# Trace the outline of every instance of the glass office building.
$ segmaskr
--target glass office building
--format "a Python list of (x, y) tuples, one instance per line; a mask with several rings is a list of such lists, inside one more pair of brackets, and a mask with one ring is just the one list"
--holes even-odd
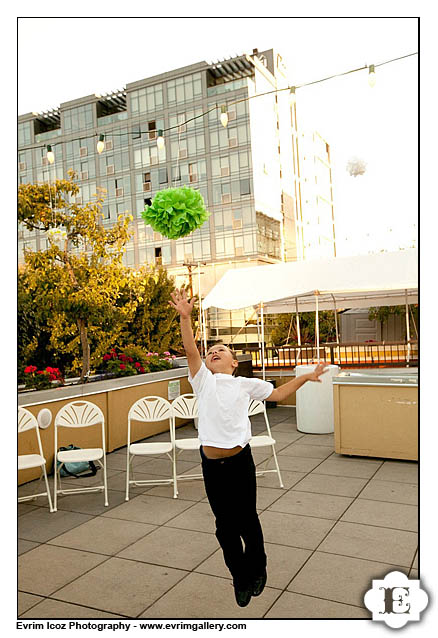
[[(134, 268), (147, 263), (164, 264), (179, 286), (189, 280), (194, 293), (207, 294), (227, 269), (306, 258), (302, 245), (303, 214), (300, 199), (301, 177), (298, 170), (298, 139), (296, 127), (296, 104), (290, 104), (286, 72), (280, 55), (271, 49), (212, 63), (203, 62), (129, 84), (122, 90), (105, 95), (92, 95), (61, 104), (59, 108), (41, 114), (31, 113), (18, 117), (18, 183), (49, 181), (66, 177), (69, 169), (76, 170), (80, 192), (73, 201), (80, 204), (91, 200), (99, 187), (106, 188), (103, 224), (111, 226), (120, 214), (133, 214), (133, 236), (124, 255), (125, 264)], [(203, 226), (187, 237), (174, 241), (165, 238), (144, 223), (141, 213), (159, 189), (188, 185), (200, 191), (211, 214)], [(246, 310), (235, 314), (235, 326), (231, 314), (217, 311), (210, 318), (210, 336), (230, 341), (248, 319)], [(25, 250), (44, 250), (48, 245), (46, 234), (19, 228), (19, 261), (23, 261)], [(240, 330), (239, 343), (257, 341), (256, 328)], [(156, 140), (159, 129), (164, 129), (165, 148), (158, 150)], [(56, 162), (48, 164), (46, 144), (52, 145)], [(221, 106), (226, 108), (228, 123), (225, 128), (220, 122)], [(96, 147), (100, 135), (104, 135), (104, 150), (98, 155)]]

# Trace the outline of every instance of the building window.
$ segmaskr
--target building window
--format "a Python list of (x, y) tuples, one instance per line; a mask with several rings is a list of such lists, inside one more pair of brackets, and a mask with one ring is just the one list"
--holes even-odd
[(127, 250), (123, 257), (123, 261), (126, 266), (134, 266), (135, 262), (134, 254), (134, 250)]
[(170, 145), (171, 151), (171, 155), (172, 159), (182, 159), (186, 158), (188, 154), (187, 145), (187, 140), (185, 139), (183, 140), (171, 140)]
[(166, 184), (168, 181), (168, 177), (167, 168), (165, 167), (160, 169), (159, 169), (158, 173), (159, 181), (160, 184)]
[(186, 101), (190, 101), (202, 97), (202, 86), (201, 73), (197, 73), (195, 74), (189, 75), (173, 80), (167, 81), (167, 93), (168, 103), (170, 104), (180, 103)]
[(247, 86), (248, 82), (248, 78), (235, 79), (236, 80), (212, 86), (207, 89), (208, 97), (212, 96), (217, 95), (221, 93), (233, 91), (240, 88)]
[(236, 235), (234, 238), (235, 254), (236, 256), (240, 256), (243, 255), (244, 251), (243, 235)]
[(21, 174), (27, 171), (31, 172), (32, 166), (32, 152), (33, 151), (29, 150), (18, 153), (18, 169)]
[(198, 181), (198, 177), (197, 173), (196, 164), (190, 163), (188, 165), (189, 178), (189, 182), (191, 183), (195, 183)]
[(153, 140), (156, 139), (157, 134), (156, 129), (156, 124), (155, 120), (153, 121), (148, 122), (148, 136), (149, 140)]
[(18, 124), (18, 147), (23, 146), (31, 144), (31, 124), (32, 123), (28, 122)]
[(234, 248), (234, 238), (231, 234), (231, 236), (225, 236), (225, 256), (229, 257), (233, 257), (235, 253)]
[(176, 245), (176, 262), (179, 263), (183, 263), (184, 261), (184, 243), (182, 242), (178, 242), (177, 240)]
[(181, 181), (181, 165), (177, 165), (179, 166), (172, 166), (172, 182)]
[(158, 129), (164, 129), (164, 119), (160, 118), (154, 118), (154, 120), (139, 122), (133, 126), (131, 130), (137, 134), (131, 138), (135, 141), (136, 146), (138, 143), (138, 141), (142, 141), (146, 144), (156, 139)]
[(162, 248), (160, 247), (155, 247), (155, 262), (157, 265), (161, 265), (162, 263)]
[(149, 147), (137, 148), (134, 149), (134, 168), (148, 167), (166, 161), (166, 152), (165, 148), (158, 150), (155, 143)]
[(204, 118), (201, 116), (203, 112), (202, 108), (195, 108), (184, 112), (169, 114), (169, 120), (170, 136), (177, 136), (195, 129), (202, 130), (204, 129)]
[(65, 133), (77, 130), (82, 130), (93, 126), (93, 105), (89, 104), (78, 107), (72, 109), (68, 109), (63, 112), (63, 132)]
[(217, 257), (223, 257), (224, 255), (224, 238), (222, 237), (217, 237), (216, 240), (216, 253)]
[(252, 234), (246, 234), (243, 236), (244, 244), (244, 253), (248, 255), (248, 254), (252, 254), (255, 252), (254, 247), (254, 239)]
[(162, 246), (162, 262), (165, 266), (171, 264), (172, 258), (171, 251), (171, 247), (169, 243), (168, 245), (166, 245)]
[[(76, 160), (86, 156), (89, 157), (94, 155), (95, 151), (95, 139), (84, 139), (75, 140), (64, 143), (65, 153), (66, 158)], [(80, 149), (86, 149), (86, 153), (82, 150), (82, 156)], [(55, 157), (58, 153), (58, 148), (57, 146)]]
[(250, 180), (249, 178), (245, 178), (240, 180), (240, 195), (242, 196), (251, 194), (251, 187)]
[(223, 230), (224, 226), (223, 214), (222, 210), (221, 210), (214, 212), (214, 221), (216, 230)]
[(133, 92), (130, 94), (131, 108), (131, 112), (133, 115), (143, 113), (152, 112), (163, 109), (163, 95), (162, 84), (146, 87)]

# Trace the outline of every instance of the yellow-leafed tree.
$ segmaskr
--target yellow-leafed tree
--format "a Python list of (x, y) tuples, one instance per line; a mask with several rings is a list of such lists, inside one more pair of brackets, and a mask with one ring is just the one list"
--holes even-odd
[[(67, 179), (57, 180), (52, 183), (20, 184), (18, 195), (18, 219), (27, 229), (48, 233), (48, 250), (25, 253), (26, 283), (37, 307), (50, 329), (50, 340), (53, 348), (65, 343), (66, 332), (72, 332), (68, 347), (75, 348), (80, 341), (82, 362), (80, 382), (84, 381), (90, 370), (89, 326), (96, 330), (104, 324), (111, 326), (115, 337), (134, 314), (137, 304), (136, 299), (126, 293), (131, 275), (129, 271), (122, 263), (123, 253), (131, 235), (129, 226), (132, 216), (120, 216), (112, 228), (105, 228), (102, 222), (102, 205), (104, 198), (102, 193), (97, 194), (94, 202), (80, 205), (73, 200), (80, 190), (74, 180), (76, 176), (72, 171)], [(124, 295), (123, 304), (117, 302)]]

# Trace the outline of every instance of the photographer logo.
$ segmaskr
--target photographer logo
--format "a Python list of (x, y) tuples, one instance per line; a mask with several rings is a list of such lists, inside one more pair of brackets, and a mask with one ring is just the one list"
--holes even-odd
[(365, 606), (373, 613), (372, 621), (382, 621), (392, 628), (400, 628), (406, 625), (408, 621), (420, 621), (420, 612), (424, 610), (428, 603), (428, 596), (426, 592), (420, 588), (420, 580), (409, 580), (406, 575), (401, 572), (394, 571), (387, 574), (383, 580), (373, 580), (371, 589), (367, 591), (364, 597)]

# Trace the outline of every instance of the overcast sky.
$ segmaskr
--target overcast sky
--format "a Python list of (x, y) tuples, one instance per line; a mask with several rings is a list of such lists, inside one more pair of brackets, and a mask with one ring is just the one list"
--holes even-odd
[[(416, 18), (84, 18), (23, 18), (19, 20), (18, 89), (18, 114), (55, 108), (63, 102), (95, 93), (103, 93), (122, 88), (131, 82), (203, 60), (214, 61), (235, 55), (274, 47), (282, 55), (287, 67), (291, 84), (301, 84), (370, 64), (376, 64), (418, 51)], [(307, 130), (318, 130), (331, 145), (333, 169), (336, 227), (339, 255), (410, 245), (415, 235), (417, 212), (417, 55), (376, 69), (377, 84), (372, 90), (368, 84), (366, 70), (296, 91), (299, 126)], [(346, 171), (347, 160), (357, 155), (367, 163), (366, 175), (353, 178)], [(38, 60), (38, 74), (33, 61), (36, 56)]]

